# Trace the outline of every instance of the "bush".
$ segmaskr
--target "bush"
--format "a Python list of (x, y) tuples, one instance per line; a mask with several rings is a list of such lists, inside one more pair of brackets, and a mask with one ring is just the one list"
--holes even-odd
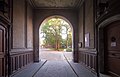
[(68, 48), (67, 47), (66, 52), (72, 52), (72, 48)]

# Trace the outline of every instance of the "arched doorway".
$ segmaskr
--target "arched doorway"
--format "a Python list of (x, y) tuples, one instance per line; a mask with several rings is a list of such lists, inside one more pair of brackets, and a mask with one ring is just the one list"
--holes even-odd
[(120, 69), (118, 65), (119, 65), (120, 61), (118, 55), (119, 57), (119, 44), (120, 44), (119, 40), (120, 42), (119, 37), (119, 30), (118, 30), (120, 26), (119, 27), (120, 21), (120, 15), (116, 15), (116, 16), (111, 17), (102, 22), (98, 27), (98, 51), (99, 55), (98, 60), (99, 58), (99, 63), (97, 63), (101, 65), (98, 65), (101, 73), (106, 73), (114, 75), (113, 77), (116, 75), (117, 76), (119, 76), (119, 71)]
[(66, 18), (61, 16), (55, 15), (56, 16), (51, 16), (45, 19), (40, 26), (39, 31), (39, 59), (54, 60), (63, 60), (65, 59), (70, 60), (74, 59), (72, 57), (73, 52), (72, 54), (73, 46), (73, 29), (71, 24)]

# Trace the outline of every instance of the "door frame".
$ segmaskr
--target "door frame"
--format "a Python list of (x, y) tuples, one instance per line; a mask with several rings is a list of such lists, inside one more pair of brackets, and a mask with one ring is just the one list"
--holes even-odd
[(10, 51), (9, 53), (10, 47), (9, 49), (10, 45), (10, 42), (9, 44), (10, 40), (10, 33), (11, 35), (10, 30), (10, 25), (7, 23), (3, 23), (5, 22), (0, 21), (0, 26), (4, 28), (5, 30), (5, 56), (4, 54), (5, 60), (5, 77), (9, 77), (9, 73), (10, 65), (9, 67), (10, 63)]
[[(101, 73), (107, 73), (106, 66), (106, 56), (105, 58), (106, 55), (105, 50), (105, 46), (104, 39), (105, 41), (104, 32), (104, 28), (110, 24), (116, 21), (119, 21), (120, 19), (120, 14), (118, 15), (112, 16), (100, 23), (97, 28), (98, 36), (98, 42), (97, 40), (98, 44), (98, 72)], [(100, 65), (99, 66), (99, 64), (100, 64)]]

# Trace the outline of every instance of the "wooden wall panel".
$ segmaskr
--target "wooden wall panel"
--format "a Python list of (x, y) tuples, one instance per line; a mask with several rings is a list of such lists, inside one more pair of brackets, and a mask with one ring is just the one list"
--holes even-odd
[(5, 75), (5, 50), (6, 52), (5, 47), (5, 29), (1, 24), (0, 26), (0, 77), (3, 76), (4, 77)]
[[(11, 55), (10, 59), (11, 59), (11, 74), (15, 73), (17, 71), (22, 68), (25, 67), (27, 65), (33, 62), (33, 52), (32, 51), (23, 51), (22, 53), (21, 51), (19, 52), (17, 51), (17, 52), (12, 52)], [(21, 53), (20, 52), (21, 52)]]
[(85, 66), (89, 68), (95, 72), (96, 72), (97, 68), (96, 67), (96, 61), (97, 63), (96, 58), (96, 52), (92, 51), (93, 52), (87, 51), (80, 51), (79, 55), (80, 53), (79, 57), (80, 55), (80, 63), (84, 64)]
[(2, 30), (0, 30), (0, 37), (1, 35), (0, 40), (0, 53), (2, 50)]

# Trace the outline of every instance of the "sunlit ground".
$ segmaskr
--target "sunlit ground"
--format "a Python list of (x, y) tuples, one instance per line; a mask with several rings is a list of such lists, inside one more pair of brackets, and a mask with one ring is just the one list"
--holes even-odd
[(55, 60), (53, 61), (58, 60), (66, 60), (67, 57), (67, 60), (72, 60), (72, 52), (60, 51), (56, 51), (49, 49), (44, 48), (40, 48), (39, 51), (40, 51), (39, 54), (39, 59), (43, 59), (51, 61), (51, 60)]

